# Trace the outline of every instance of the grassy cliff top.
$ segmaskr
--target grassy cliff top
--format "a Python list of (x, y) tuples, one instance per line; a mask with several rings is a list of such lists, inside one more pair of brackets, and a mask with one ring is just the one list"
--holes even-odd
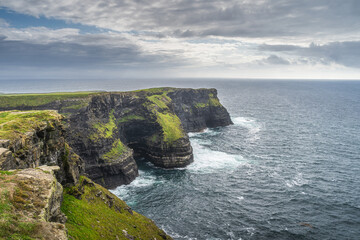
[[(7, 109), (13, 109), (17, 107), (28, 107), (28, 108), (41, 106), (46, 105), (52, 103), (56, 101), (73, 100), (85, 100), (92, 96), (100, 94), (122, 93), (133, 94), (142, 94), (146, 96), (160, 94), (164, 94), (178, 90), (190, 90), (195, 91), (210, 90), (203, 88), (198, 89), (184, 88), (161, 87), (157, 88), (141, 89), (137, 90), (124, 92), (118, 91), (111, 92), (99, 91), (70, 92), (39, 93), (15, 94), (0, 94), (0, 108)], [(78, 103), (79, 107), (82, 103)], [(71, 108), (71, 105), (66, 107)]]
[(30, 132), (40, 127), (43, 127), (48, 125), (55, 121), (59, 121), (63, 118), (56, 111), (48, 110), (42, 111), (0, 111), (0, 139), (9, 139), (11, 140), (18, 137), (26, 132)]
[(94, 95), (101, 93), (102, 92), (58, 92), (56, 93), (42, 93), (20, 94), (6, 94), (0, 95), (0, 107), (5, 108), (13, 108), (19, 106), (23, 106), (34, 107), (48, 104), (52, 102), (57, 101), (71, 99), (82, 99)]

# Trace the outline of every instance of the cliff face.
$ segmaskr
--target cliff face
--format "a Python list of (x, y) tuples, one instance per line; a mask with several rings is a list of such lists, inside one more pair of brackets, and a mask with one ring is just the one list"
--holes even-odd
[(226, 109), (221, 104), (217, 96), (217, 89), (179, 89), (176, 91), (171, 92), (167, 95), (172, 99), (174, 107), (174, 111), (181, 121), (184, 129), (188, 132), (198, 132), (208, 128), (231, 125), (232, 122)]
[(58, 180), (63, 184), (72, 184), (77, 183), (80, 174), (84, 172), (84, 163), (80, 158), (65, 141), (65, 133), (62, 122), (63, 117), (54, 111), (44, 111), (18, 112), (2, 112), (0, 120), (0, 170), (35, 168), (44, 165), (60, 166), (60, 169), (57, 173)]
[[(149, 219), (133, 211), (122, 201), (105, 189), (84, 176), (78, 176), (82, 171), (82, 160), (74, 153), (65, 140), (62, 122), (62, 116), (53, 111), (30, 111), (24, 112), (14, 111), (12, 112), (0, 112), (0, 136), (1, 140), (0, 171), (0, 239), (38, 239), (53, 240), (80, 239), (171, 239)], [(133, 153), (131, 149), (121, 145), (123, 150), (122, 155), (124, 160)], [(117, 141), (116, 145), (122, 143)]]
[[(21, 99), (21, 95), (5, 98), (0, 106), (0, 110), (12, 108), (23, 109), (42, 109), (47, 108), (54, 109), (65, 115), (68, 126), (66, 135), (66, 139), (70, 146), (85, 162), (86, 172), (91, 179), (98, 183), (110, 188), (129, 183), (138, 176), (138, 171), (134, 156), (142, 157), (157, 166), (166, 168), (185, 167), (193, 161), (193, 154), (187, 132), (200, 131), (208, 127), (226, 126), (232, 123), (227, 110), (219, 103), (216, 89), (192, 89), (156, 88), (129, 92), (97, 93), (75, 94), (55, 97), (52, 95), (40, 96), (38, 101), (35, 96), (31, 96), (31, 105)], [(23, 104), (14, 106), (15, 100)], [(5, 96), (0, 96), (1, 101)]]
[[(183, 167), (194, 161), (192, 151), (187, 132), (200, 131), (208, 127), (226, 126), (232, 123), (226, 110), (220, 103), (215, 89), (187, 89), (159, 88), (120, 93), (69, 93), (13, 95), (0, 95), (0, 110), (18, 109), (14, 111), (0, 112), (0, 238), (10, 237), (16, 239), (67, 239), (67, 230), (72, 239), (171, 239), (150, 220), (133, 211), (122, 201), (102, 187), (85, 177), (79, 177), (85, 171), (88, 176), (105, 187), (110, 188), (129, 183), (139, 174), (134, 156), (144, 157), (155, 165), (166, 168)], [(35, 109), (54, 109), (39, 111)], [(26, 112), (18, 110), (33, 110)], [(63, 185), (66, 189), (63, 195)]]

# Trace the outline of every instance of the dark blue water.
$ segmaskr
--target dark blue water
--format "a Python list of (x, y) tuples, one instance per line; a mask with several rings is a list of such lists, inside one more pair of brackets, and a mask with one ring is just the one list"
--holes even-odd
[[(248, 81), (146, 81), (119, 82), (109, 81), (77, 82), (73, 85), (48, 83), (37, 86), (29, 84), (32, 88), (0, 88), (0, 92), (35, 92), (102, 89), (107, 90), (126, 90), (154, 86), (205, 87), (217, 87), (221, 101), (230, 112), (234, 125), (190, 134), (195, 157), (194, 163), (184, 169), (168, 170), (160, 169), (140, 160), (140, 176), (131, 185), (118, 187), (114, 192), (123, 199), (135, 210), (151, 218), (176, 239), (360, 239), (360, 82)], [(6, 83), (11, 86), (16, 83)]]

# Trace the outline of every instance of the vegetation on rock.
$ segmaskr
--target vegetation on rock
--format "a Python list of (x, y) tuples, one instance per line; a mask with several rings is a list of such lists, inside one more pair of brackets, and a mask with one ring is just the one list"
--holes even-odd
[[(171, 112), (169, 108), (169, 104), (171, 104), (171, 98), (167, 96), (168, 91), (169, 92), (173, 90), (171, 88), (159, 89), (155, 88), (155, 89), (142, 90), (151, 93), (156, 93), (146, 97), (148, 101), (144, 104), (147, 109), (155, 116), (157, 123), (161, 126), (163, 133), (163, 141), (168, 144), (170, 144), (181, 138), (185, 136), (185, 133), (181, 125), (181, 122), (177, 115)], [(150, 139), (155, 140), (155, 138), (153, 137)]]
[(54, 179), (51, 172), (46, 173), (40, 169), (34, 169), (30, 171), (13, 171), (8, 174), (8, 172), (0, 171), (0, 239), (19, 239), (23, 240), (42, 239), (55, 239), (57, 235), (48, 236), (49, 232), (56, 232), (63, 236), (58, 239), (64, 239), (65, 235), (64, 225), (59, 223), (50, 223), (43, 217), (46, 212), (46, 206), (50, 212), (50, 207), (48, 203), (49, 199), (49, 183), (47, 180), (48, 176)]
[(181, 122), (179, 118), (174, 114), (170, 113), (163, 113), (157, 112), (156, 114), (157, 118), (157, 122), (159, 123), (162, 128), (163, 132), (164, 142), (169, 143), (171, 143), (181, 138), (185, 135), (184, 131), (181, 126)]
[(96, 131), (96, 132), (90, 135), (90, 139), (94, 141), (96, 141), (100, 138), (111, 138), (113, 135), (114, 129), (115, 131), (117, 127), (116, 124), (116, 120), (114, 114), (114, 110), (112, 110), (109, 115), (109, 120), (106, 124), (99, 122), (93, 125), (93, 127)]
[(129, 115), (124, 117), (123, 117), (117, 121), (118, 125), (119, 123), (123, 123), (135, 120), (144, 120), (146, 119), (142, 116), (136, 115)]
[(58, 93), (54, 93), (32, 94), (8, 94), (0, 95), (0, 107), (6, 108), (8, 107), (29, 106), (33, 107), (35, 106), (39, 106), (51, 103), (51, 102), (64, 100), (71, 99), (79, 99), (86, 98), (92, 95), (98, 94), (100, 92), (59, 92)]
[(68, 219), (66, 225), (70, 238), (76, 240), (89, 239), (87, 240), (100, 239), (171, 239), (149, 219), (133, 211), (121, 200), (104, 188), (85, 177), (82, 177), (78, 185), (66, 189), (62, 206), (62, 211), (67, 215)]
[(101, 157), (105, 160), (109, 162), (112, 160), (120, 158), (122, 154), (129, 150), (121, 141), (120, 139), (116, 139), (112, 145), (112, 147), (110, 151), (102, 155)]
[(43, 111), (10, 111), (0, 112), (0, 139), (9, 139), (11, 140), (18, 137), (23, 134), (27, 132), (33, 131), (39, 127), (43, 127), (47, 125), (50, 126), (54, 120), (58, 121), (63, 117), (55, 111), (49, 110)]

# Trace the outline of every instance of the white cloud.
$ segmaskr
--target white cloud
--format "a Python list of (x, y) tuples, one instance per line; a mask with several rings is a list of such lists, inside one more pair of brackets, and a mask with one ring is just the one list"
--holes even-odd
[[(342, 38), (343, 35), (358, 37), (360, 30), (360, 16), (357, 11), (360, 7), (359, 1), (355, 0), (327, 0), (309, 1), (275, 0), (250, 1), (246, 0), (164, 0), (150, 1), (140, 0), (136, 1), (128, 0), (110, 0), (106, 1), (90, 0), (18, 0), (14, 1), (0, 0), (0, 5), (18, 12), (38, 17), (42, 16), (53, 18), (120, 31), (147, 31), (165, 36), (186, 37), (202, 36), (247, 37), (255, 38), (270, 37), (275, 38), (284, 37), (290, 39), (295, 36), (299, 38), (315, 37), (319, 39), (325, 39), (330, 36)], [(330, 41), (338, 41), (341, 39), (333, 39)]]
[[(360, 37), (360, 16), (356, 13), (360, 8), (359, 1), (323, 0), (311, 1), (269, 0), (256, 1), (244, 0), (162, 0), (154, 1), (136, 0), (110, 0), (106, 1), (88, 0), (18, 0), (14, 1), (0, 0), (0, 5), (17, 12), (37, 17), (53, 18), (108, 29), (100, 33), (83, 34), (76, 28), (51, 29), (43, 27), (13, 28), (4, 20), (0, 20), (0, 62), (8, 67), (17, 65), (41, 68), (41, 66), (71, 68), (91, 66), (94, 70), (103, 68), (121, 71), (129, 70), (147, 70), (156, 72), (160, 69), (167, 69), (167, 73), (182, 77), (186, 74), (237, 77), (276, 77), (280, 72), (286, 76), (304, 76), (312, 72), (317, 76), (322, 71), (326, 77), (338, 76), (342, 72), (348, 76), (359, 77), (359, 70), (350, 68), (360, 68), (360, 45), (356, 43)], [(311, 42), (319, 44), (309, 48)]]

